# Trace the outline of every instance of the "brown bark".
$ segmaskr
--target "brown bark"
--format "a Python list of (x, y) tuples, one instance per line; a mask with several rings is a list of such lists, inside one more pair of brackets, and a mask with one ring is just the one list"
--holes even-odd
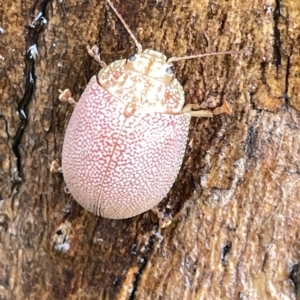
[[(73, 108), (58, 101), (58, 89), (69, 87), (77, 100), (90, 78), (100, 68), (86, 53), (86, 45), (98, 44), (104, 61), (109, 62), (134, 54), (135, 48), (126, 31), (104, 1), (41, 1), (2, 1), (0, 8), (0, 87), (2, 95), (0, 105), (0, 214), (0, 299), (296, 299), (298, 294), (299, 238), (298, 220), (300, 212), (300, 148), (299, 129), (300, 125), (299, 70), (300, 3), (291, 0), (247, 1), (220, 1), (210, 2), (202, 0), (121, 1), (115, 5), (145, 48), (152, 48), (164, 52), (168, 57), (205, 52), (248, 48), (249, 55), (214, 57), (178, 62), (174, 68), (178, 79), (184, 86), (187, 103), (203, 103), (208, 99), (221, 103), (228, 100), (234, 112), (234, 116), (220, 115), (210, 119), (195, 119), (191, 122), (189, 141), (182, 169), (168, 196), (159, 207), (174, 217), (173, 224), (160, 231), (150, 212), (125, 220), (110, 220), (95, 216), (85, 211), (64, 191), (63, 176), (50, 174), (49, 167), (51, 160), (60, 159), (64, 132)], [(34, 61), (27, 49), (36, 43), (39, 57)], [(39, 12), (48, 20), (47, 24), (40, 18), (34, 21)]]

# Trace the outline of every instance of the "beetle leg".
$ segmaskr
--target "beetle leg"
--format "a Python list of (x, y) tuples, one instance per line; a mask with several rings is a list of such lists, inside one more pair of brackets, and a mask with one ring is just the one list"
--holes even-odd
[(224, 113), (231, 115), (233, 115), (233, 111), (226, 99), (220, 107), (216, 107), (212, 112), (208, 110), (199, 110), (199, 105), (195, 104), (188, 104), (182, 109), (182, 113), (188, 113), (193, 117), (213, 117), (213, 115), (218, 115)]
[[(59, 163), (56, 160), (54, 161), (50, 164), (50, 172), (53, 173), (63, 173), (62, 168)], [(64, 191), (66, 194), (70, 194), (70, 192), (67, 186), (64, 187)]]
[(69, 103), (70, 104), (74, 107), (75, 107), (76, 103), (76, 102), (72, 96), (71, 91), (68, 89), (63, 90), (65, 91), (59, 90), (58, 91), (60, 92), (59, 99), (60, 101)]
[(228, 113), (226, 114), (232, 115), (234, 114), (232, 109), (227, 101), (225, 100), (222, 105), (223, 106), (218, 107), (213, 110), (213, 114), (216, 115), (223, 113)]
[(108, 65), (105, 62), (101, 60), (98, 46), (94, 45), (93, 44), (92, 49), (89, 45), (85, 48), (87, 48), (88, 54), (92, 57), (99, 63), (101, 67), (105, 67)]
[(62, 168), (59, 163), (56, 161), (56, 160), (52, 162), (50, 166), (50, 172), (53, 173), (62, 173)]
[(188, 104), (184, 106), (181, 112), (183, 113), (187, 113), (191, 115), (191, 117), (213, 117), (213, 113), (211, 111), (207, 110), (192, 110), (195, 109), (199, 109), (199, 105), (195, 104)]
[(164, 228), (168, 226), (172, 223), (172, 218), (168, 216), (167, 216), (162, 212), (160, 212), (157, 206), (155, 206), (150, 210), (158, 217), (159, 221), (159, 226), (160, 228)]

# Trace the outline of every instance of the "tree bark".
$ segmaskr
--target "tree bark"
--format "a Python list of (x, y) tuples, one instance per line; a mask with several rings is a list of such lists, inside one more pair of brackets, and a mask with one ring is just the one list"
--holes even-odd
[(79, 98), (90, 78), (99, 71), (99, 66), (87, 55), (86, 45), (98, 44), (102, 59), (107, 63), (135, 54), (136, 49), (127, 32), (105, 1), (38, 0), (21, 2), (2, 1), (0, 8), (0, 85), (1, 93), (0, 116), (0, 299), (298, 299), (300, 187), (300, 130), (299, 70), (300, 2), (291, 0), (245, 1), (166, 0), (130, 1), (114, 1), (115, 5), (145, 49), (150, 48), (163, 52), (169, 57), (217, 51), (247, 49), (247, 54), (226, 56), (213, 56), (202, 59), (185, 60), (174, 64), (175, 73), (185, 90), (186, 102), (210, 106), (214, 103), (218, 106), (227, 101), (233, 110), (233, 116), (222, 114), (210, 119), (193, 119), (190, 128), (189, 141), (181, 171), (172, 189), (158, 208), (174, 218), (170, 227), (161, 230), (151, 211), (127, 220), (110, 220), (92, 215), (79, 206), (70, 194), (64, 193), (63, 175), (50, 173), (49, 164), (55, 159), (60, 160), (64, 133), (73, 108), (58, 101), (59, 89), (70, 88), (75, 99)]

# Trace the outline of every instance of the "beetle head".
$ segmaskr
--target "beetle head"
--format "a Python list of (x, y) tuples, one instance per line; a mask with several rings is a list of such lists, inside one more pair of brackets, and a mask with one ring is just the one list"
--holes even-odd
[(172, 64), (166, 62), (167, 60), (166, 56), (162, 53), (151, 49), (146, 49), (140, 54), (136, 54), (128, 59), (125, 68), (132, 71), (139, 73), (159, 81), (167, 85), (169, 85), (174, 76), (173, 77), (173, 72), (171, 68)]

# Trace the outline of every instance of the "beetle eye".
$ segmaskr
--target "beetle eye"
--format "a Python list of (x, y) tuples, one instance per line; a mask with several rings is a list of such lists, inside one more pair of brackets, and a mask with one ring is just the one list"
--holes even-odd
[(173, 73), (173, 71), (171, 67), (168, 67), (166, 70), (166, 72), (167, 74), (172, 75)]
[(136, 56), (134, 55), (131, 56), (127, 59), (132, 62), (136, 60)]

